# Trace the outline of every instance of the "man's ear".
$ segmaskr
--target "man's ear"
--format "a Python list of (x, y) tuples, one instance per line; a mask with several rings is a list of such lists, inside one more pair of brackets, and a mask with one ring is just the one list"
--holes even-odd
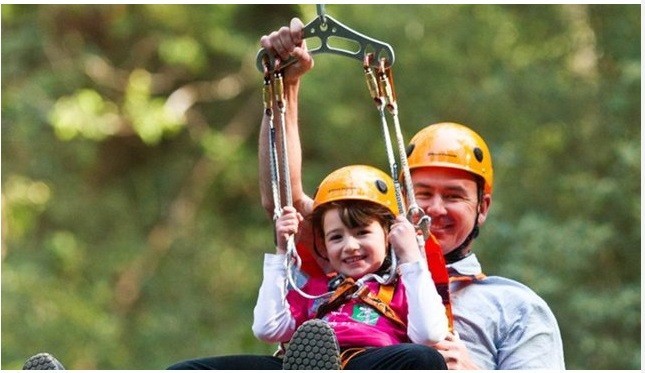
[(480, 202), (478, 206), (478, 224), (481, 225), (486, 221), (486, 218), (490, 208), (492, 201), (492, 195), (489, 193), (484, 193)]

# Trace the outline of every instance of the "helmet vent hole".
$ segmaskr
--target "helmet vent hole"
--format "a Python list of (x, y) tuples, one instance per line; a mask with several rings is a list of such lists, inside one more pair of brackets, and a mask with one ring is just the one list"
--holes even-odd
[(477, 161), (481, 163), (483, 160), (483, 152), (479, 147), (475, 147), (473, 151), (474, 155), (477, 160)]
[(375, 181), (375, 183), (377, 190), (383, 194), (386, 194), (388, 190), (387, 184), (382, 180), (379, 179)]
[(406, 149), (406, 156), (409, 157), (412, 153), (415, 147), (415, 144), (412, 143), (408, 145)]

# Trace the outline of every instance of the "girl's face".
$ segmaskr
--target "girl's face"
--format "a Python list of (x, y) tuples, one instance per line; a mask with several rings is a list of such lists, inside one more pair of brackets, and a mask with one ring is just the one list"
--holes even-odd
[(342, 222), (338, 208), (333, 208), (324, 213), (323, 220), (323, 235), (328, 258), (332, 267), (339, 273), (357, 280), (367, 274), (375, 272), (379, 269), (385, 260), (387, 235), (385, 231), (377, 220), (372, 220), (367, 226), (349, 228)]

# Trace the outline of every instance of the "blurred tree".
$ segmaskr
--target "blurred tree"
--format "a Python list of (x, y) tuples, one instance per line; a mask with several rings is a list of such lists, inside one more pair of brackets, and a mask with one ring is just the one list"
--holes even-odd
[[(275, 347), (256, 341), (251, 332), (252, 310), (260, 281), (262, 253), (272, 250), (272, 226), (259, 204), (256, 149), (261, 111), (261, 75), (254, 66), (260, 36), (288, 23), (295, 15), (308, 23), (316, 14), (314, 5), (2, 5), (2, 369), (19, 369), (26, 358), (39, 351), (50, 351), (70, 369), (161, 369), (178, 360), (200, 356), (239, 353), (272, 353)], [(327, 5), (326, 12), (353, 29), (393, 45), (397, 57), (393, 69), (405, 139), (428, 123), (453, 120), (474, 126), (488, 141), (495, 158), (496, 182), (493, 209), (476, 247), (487, 273), (515, 278), (529, 285), (549, 302), (561, 325), (568, 369), (639, 369), (640, 357), (640, 21), (639, 5)], [(365, 86), (360, 62), (338, 56), (321, 55), (303, 83), (301, 113), (306, 190), (312, 192), (323, 174), (349, 163), (368, 163), (387, 169), (378, 117)]]

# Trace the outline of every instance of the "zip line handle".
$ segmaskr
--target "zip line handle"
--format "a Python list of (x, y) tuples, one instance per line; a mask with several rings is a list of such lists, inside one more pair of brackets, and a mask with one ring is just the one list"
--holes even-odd
[[(315, 37), (319, 38), (321, 42), (320, 46), (309, 51), (311, 55), (322, 53), (336, 54), (353, 58), (364, 61), (367, 54), (371, 53), (378, 57), (372, 60), (375, 67), (379, 67), (379, 60), (385, 58), (390, 67), (394, 63), (395, 57), (393, 48), (388, 44), (372, 38), (355, 31), (336, 20), (332, 17), (321, 12), (319, 7), (319, 16), (317, 17), (303, 28), (304, 35), (304, 39)], [(263, 48), (257, 53), (256, 64), (259, 71), (264, 72), (265, 70), (264, 58), (268, 58), (270, 70), (274, 70), (276, 57)], [(335, 38), (348, 40), (357, 44), (357, 50), (351, 50), (335, 47), (329, 44), (330, 38), (333, 40)], [(295, 57), (290, 57), (287, 61), (280, 62), (280, 67), (284, 68), (297, 61)]]

